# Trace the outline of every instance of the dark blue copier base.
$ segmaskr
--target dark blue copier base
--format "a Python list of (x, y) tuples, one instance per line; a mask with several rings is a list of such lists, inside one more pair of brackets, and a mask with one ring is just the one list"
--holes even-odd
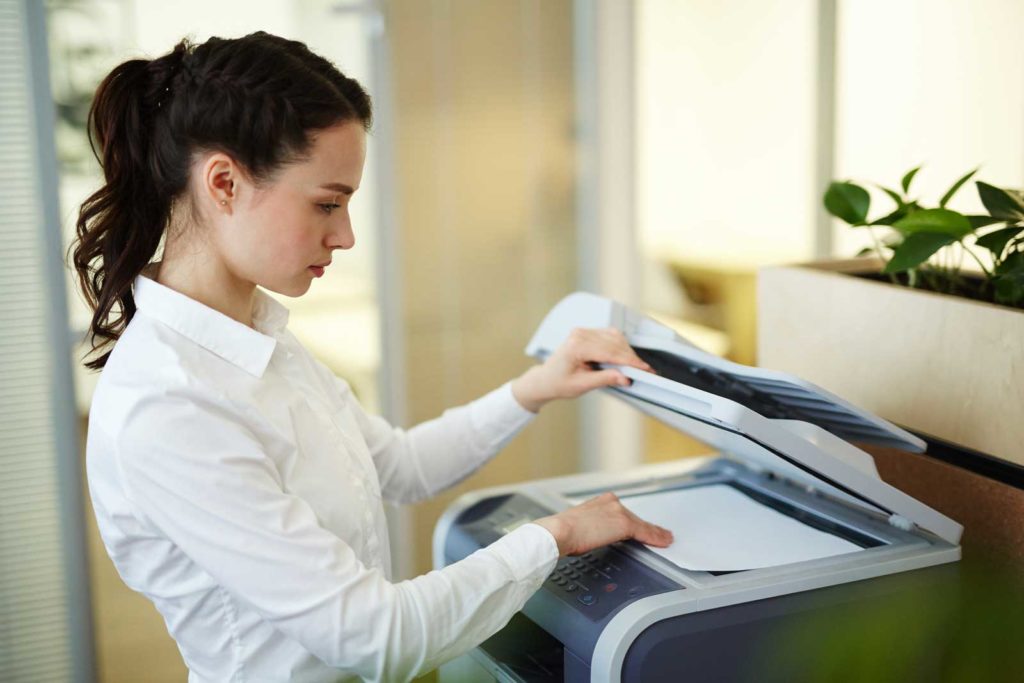
[[(863, 651), (865, 656), (893, 662), (892, 672), (905, 671), (909, 662), (916, 675), (912, 680), (937, 680), (941, 661), (935, 656), (954, 624), (959, 565), (951, 564), (670, 618), (653, 625), (638, 636), (625, 657), (621, 681), (632, 683), (655, 681), (819, 681), (831, 668), (827, 659), (845, 648)], [(582, 683), (591, 681), (591, 668), (521, 613), (501, 631), (480, 646), (506, 677), (517, 681)], [(951, 607), (937, 613), (927, 607), (936, 600)], [(878, 627), (892, 637), (878, 644)]]

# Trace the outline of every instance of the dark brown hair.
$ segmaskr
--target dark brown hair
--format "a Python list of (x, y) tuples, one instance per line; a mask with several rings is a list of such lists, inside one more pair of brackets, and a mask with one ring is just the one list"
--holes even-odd
[(105, 184), (80, 206), (72, 258), (81, 288), (93, 312), (89, 335), (92, 352), (100, 355), (84, 365), (94, 370), (105, 366), (110, 350), (136, 312), (131, 286), (139, 273), (153, 259), (169, 222), (172, 204), (187, 191), (192, 157), (196, 151), (219, 150), (234, 158), (256, 182), (265, 181), (284, 165), (300, 159), (309, 151), (313, 133), (345, 121), (359, 121), (368, 129), (371, 121), (371, 102), (363, 87), (299, 42), (259, 32), (237, 39), (212, 38), (197, 46), (184, 39), (169, 53), (154, 60), (136, 59), (119, 64), (99, 85), (89, 112), (89, 140), (103, 171)]

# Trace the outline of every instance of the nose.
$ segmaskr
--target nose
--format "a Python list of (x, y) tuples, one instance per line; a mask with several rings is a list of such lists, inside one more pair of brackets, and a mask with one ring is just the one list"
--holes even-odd
[(340, 249), (344, 250), (351, 249), (355, 243), (355, 238), (351, 223), (347, 216), (344, 221), (340, 222), (330, 233), (327, 237), (326, 244), (330, 249)]

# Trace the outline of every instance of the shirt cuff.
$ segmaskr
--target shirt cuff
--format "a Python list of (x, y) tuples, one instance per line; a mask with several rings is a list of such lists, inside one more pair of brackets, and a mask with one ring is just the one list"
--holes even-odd
[(491, 442), (485, 445), (490, 449), (499, 448), (505, 444), (537, 415), (520, 405), (513, 395), (510, 381), (480, 398), (470, 403), (470, 418), (475, 434), (485, 435)]
[(533, 580), (539, 585), (553, 571), (559, 556), (557, 544), (552, 534), (544, 527), (535, 523), (527, 523), (518, 527), (490, 545), (488, 549), (500, 559), (517, 582)]

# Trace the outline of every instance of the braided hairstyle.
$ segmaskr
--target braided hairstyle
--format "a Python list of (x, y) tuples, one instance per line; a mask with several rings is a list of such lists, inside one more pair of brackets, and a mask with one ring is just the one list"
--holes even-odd
[(88, 338), (95, 358), (84, 365), (95, 370), (104, 367), (112, 347), (136, 312), (131, 284), (153, 257), (170, 222), (171, 206), (187, 192), (193, 154), (202, 151), (221, 151), (236, 160), (256, 183), (269, 180), (283, 165), (301, 160), (311, 147), (313, 133), (347, 121), (359, 121), (367, 130), (371, 122), (371, 100), (359, 83), (338, 71), (330, 62), (310, 51), (303, 43), (260, 32), (235, 39), (211, 38), (198, 46), (184, 39), (169, 53), (154, 60), (132, 59), (114, 68), (99, 85), (89, 113), (89, 141), (103, 171), (105, 184), (81, 205), (71, 255), (81, 289), (93, 312)]

